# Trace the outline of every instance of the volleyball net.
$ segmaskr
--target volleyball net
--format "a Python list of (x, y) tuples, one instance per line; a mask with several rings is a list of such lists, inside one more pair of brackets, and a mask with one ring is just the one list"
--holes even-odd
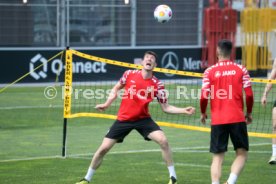
[[(105, 112), (99, 112), (94, 108), (96, 104), (100, 104), (105, 102), (111, 90), (126, 70), (133, 69), (141, 69), (140, 65), (117, 61), (90, 55), (74, 50), (67, 50), (65, 60), (66, 64), (65, 71), (64, 100), (64, 118), (90, 117), (95, 118), (116, 119), (116, 115), (123, 95), (123, 89), (111, 106)], [(202, 79), (202, 74), (198, 73), (160, 68), (154, 68), (155, 76), (165, 83), (165, 88), (168, 92), (168, 100), (170, 104), (182, 107), (191, 106), (195, 107), (197, 110), (196, 114), (191, 116), (181, 115), (174, 115), (163, 113), (156, 99), (149, 106), (151, 116), (160, 126), (164, 126), (199, 131), (210, 132), (210, 122), (203, 126), (200, 121), (200, 111), (199, 102)], [(274, 102), (276, 98), (276, 92), (273, 87), (267, 99), (267, 104), (264, 108), (260, 102), (264, 88), (267, 83), (275, 84), (276, 80), (259, 79), (251, 78), (254, 95), (253, 123), (248, 126), (249, 136), (268, 138), (276, 137), (272, 132), (272, 110)], [(76, 65), (82, 62), (86, 62), (81, 66), (86, 66), (86, 71), (94, 67), (93, 71), (104, 70), (110, 72), (109, 74), (97, 72), (91, 74), (84, 80), (79, 81), (75, 71), (78, 67)]]

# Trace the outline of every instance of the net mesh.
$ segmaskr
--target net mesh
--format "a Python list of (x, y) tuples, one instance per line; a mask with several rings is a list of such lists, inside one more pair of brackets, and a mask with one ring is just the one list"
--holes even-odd
[[(71, 97), (70, 112), (64, 116), (69, 118), (86, 116), (93, 117), (98, 117), (115, 119), (120, 105), (123, 89), (118, 95), (118, 97), (107, 110), (103, 112), (99, 112), (94, 108), (96, 104), (100, 104), (105, 102), (112, 88), (127, 69), (139, 69), (138, 65), (115, 61), (97, 57), (78, 52), (79, 51), (70, 50), (71, 57), (66, 58), (73, 63), (79, 63), (83, 62), (88, 63), (87, 66), (98, 66), (98, 68), (104, 64), (105, 70), (111, 72), (111, 74), (101, 73), (91, 73), (86, 77), (86, 81), (80, 80), (79, 74), (72, 72), (71, 94), (67, 94)], [(181, 115), (174, 115), (163, 113), (156, 99), (151, 103), (149, 108), (152, 118), (161, 125), (203, 131), (209, 131), (210, 121), (210, 114), (209, 116), (209, 123), (206, 125), (202, 125), (200, 121), (200, 109), (199, 105), (200, 93), (202, 82), (202, 74), (172, 70), (161, 68), (156, 68), (154, 75), (158, 78), (165, 84), (165, 89), (169, 92), (168, 100), (169, 104), (181, 107), (193, 106), (197, 109), (196, 114), (191, 116)], [(272, 89), (267, 98), (267, 104), (265, 107), (261, 105), (261, 96), (267, 82), (276, 82), (263, 79), (252, 79), (252, 84), (254, 95), (253, 122), (248, 128), (250, 135), (260, 137), (273, 137), (272, 130), (272, 110), (276, 94), (275, 89)], [(173, 80), (167, 75), (175, 75)], [(77, 71), (77, 65), (75, 64), (73, 68)], [(209, 105), (207, 111), (209, 115), (210, 113)], [(78, 70), (82, 70), (81, 66)], [(136, 109), (129, 109), (130, 111)]]

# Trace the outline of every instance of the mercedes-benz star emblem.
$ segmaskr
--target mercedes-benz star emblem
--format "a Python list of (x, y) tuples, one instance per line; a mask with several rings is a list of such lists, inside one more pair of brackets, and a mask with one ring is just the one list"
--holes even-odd
[[(173, 52), (167, 52), (167, 54), (166, 52), (162, 58), (161, 64), (162, 68), (177, 70), (179, 69), (179, 63), (178, 56)], [(173, 74), (171, 74), (165, 73), (166, 76), (171, 77), (175, 75)]]

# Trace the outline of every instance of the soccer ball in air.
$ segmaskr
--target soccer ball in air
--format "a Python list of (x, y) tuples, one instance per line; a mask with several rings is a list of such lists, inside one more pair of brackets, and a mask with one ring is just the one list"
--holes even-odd
[(167, 5), (160, 5), (156, 7), (154, 11), (154, 17), (157, 21), (161, 23), (165, 23), (169, 21), (172, 17), (172, 12), (171, 8)]

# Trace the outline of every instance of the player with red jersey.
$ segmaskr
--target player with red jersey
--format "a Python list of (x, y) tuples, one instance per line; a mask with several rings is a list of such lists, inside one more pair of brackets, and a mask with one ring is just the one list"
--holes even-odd
[[(211, 167), (211, 174), (212, 184), (219, 184), (224, 154), (227, 150), (229, 135), (230, 137), (236, 152), (236, 157), (231, 167), (231, 172), (227, 182), (228, 184), (232, 184), (236, 183), (237, 178), (241, 172), (245, 164), (249, 147), (246, 123), (251, 123), (252, 119), (251, 115), (253, 104), (253, 94), (250, 81), (250, 78), (247, 70), (244, 66), (237, 64), (230, 60), (230, 57), (232, 49), (232, 43), (227, 40), (221, 40), (218, 44), (217, 49), (218, 63), (206, 69), (203, 77), (200, 103), (201, 111), (201, 120), (204, 125), (207, 117), (206, 110), (208, 102), (208, 98), (210, 98), (211, 104), (211, 135), (210, 150), (213, 154), (213, 159)], [(245, 91), (247, 112), (245, 116), (243, 110), (243, 90)]]
[(172, 154), (166, 137), (164, 133), (156, 123), (152, 120), (148, 110), (148, 105), (156, 97), (163, 111), (167, 113), (176, 114), (186, 114), (190, 115), (195, 113), (195, 108), (191, 107), (181, 108), (173, 106), (168, 104), (167, 94), (164, 87), (164, 84), (157, 79), (153, 74), (153, 70), (156, 65), (156, 59), (157, 55), (151, 51), (147, 51), (144, 56), (142, 63), (142, 70), (127, 70), (123, 75), (120, 80), (113, 88), (108, 98), (104, 104), (96, 105), (96, 109), (102, 111), (108, 108), (117, 97), (119, 90), (125, 88), (118, 114), (117, 119), (111, 127), (109, 131), (104, 138), (102, 143), (94, 155), (85, 177), (79, 182), (76, 184), (86, 184), (90, 182), (97, 168), (101, 165), (103, 158), (108, 151), (117, 143), (123, 142), (124, 138), (134, 129), (140, 133), (144, 138), (146, 140), (152, 140), (160, 145), (163, 157), (169, 170), (170, 178), (169, 184), (176, 184), (177, 179), (173, 163)]

